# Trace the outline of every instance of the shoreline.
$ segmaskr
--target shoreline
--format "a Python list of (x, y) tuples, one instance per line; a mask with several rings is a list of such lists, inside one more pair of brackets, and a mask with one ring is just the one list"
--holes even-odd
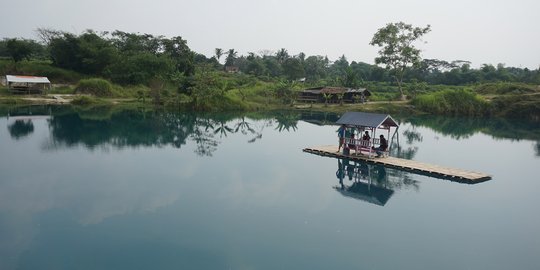
[[(521, 118), (520, 113), (522, 114), (520, 104), (516, 103), (507, 103), (507, 110), (502, 112), (493, 112), (483, 115), (469, 115), (432, 113), (421, 110), (415, 107), (410, 100), (397, 100), (393, 101), (373, 101), (362, 103), (331, 104), (317, 103), (292, 103), (294, 104), (270, 103), (264, 104), (252, 102), (248, 109), (228, 110), (229, 111), (243, 111), (248, 112), (281, 110), (306, 111), (312, 111), (334, 113), (343, 113), (349, 111), (359, 111), (377, 113), (395, 114), (416, 116), (427, 115), (434, 115), (451, 117), (456, 116), (460, 116), (468, 118), (491, 117), (512, 119)], [(33, 95), (24, 96), (18, 95), (0, 95), (0, 106), (8, 107), (15, 106), (42, 105), (74, 106), (79, 107), (113, 106), (114, 107), (142, 107), (167, 110), (172, 109), (184, 111), (197, 111), (192, 109), (181, 106), (168, 104), (155, 105), (150, 99), (142, 100), (136, 98), (102, 97), (98, 98), (90, 95), (78, 94), (59, 94)], [(536, 109), (532, 108), (533, 117), (529, 116), (533, 122), (540, 121), (537, 115)], [(226, 111), (214, 110), (209, 112), (228, 112)], [(540, 108), (538, 104), (534, 101), (532, 102), (538, 105), (532, 106)]]
[[(330, 104), (326, 105), (322, 103), (295, 103), (291, 105), (280, 104), (280, 105), (275, 104), (269, 105), (259, 104), (254, 110), (246, 110), (247, 112), (251, 111), (272, 110), (278, 109), (289, 110), (311, 110), (325, 112), (339, 113), (353, 110), (354, 111), (379, 112), (384, 113), (406, 112), (418, 115), (425, 114), (425, 112), (415, 111), (409, 101), (374, 101), (370, 102), (349, 104)], [(79, 105), (71, 103), (79, 97), (91, 96), (89, 95), (67, 94), (48, 94), (46, 95), (12, 96), (4, 96), (0, 95), (0, 105), (68, 105)], [(135, 98), (98, 98), (96, 103), (88, 104), (97, 106), (106, 105), (118, 106), (127, 105), (135, 105), (155, 107), (151, 101), (141, 102)], [(167, 109), (169, 107), (162, 105), (158, 107)]]

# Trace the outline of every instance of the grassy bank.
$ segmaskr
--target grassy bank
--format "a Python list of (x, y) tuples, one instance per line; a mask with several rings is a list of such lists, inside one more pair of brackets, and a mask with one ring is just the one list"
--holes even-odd
[[(430, 85), (422, 82), (411, 82), (403, 85), (410, 100), (406, 102), (398, 101), (399, 97), (396, 85), (388, 82), (364, 82), (362, 86), (368, 89), (372, 94), (367, 104), (346, 104), (342, 105), (306, 104), (295, 102), (296, 98), (302, 89), (321, 85), (315, 83), (311, 84), (290, 82), (277, 78), (258, 77), (244, 74), (201, 69), (192, 77), (181, 76), (153, 80), (147, 85), (118, 85), (102, 78), (89, 78), (75, 72), (54, 67), (48, 61), (24, 61), (17, 63), (0, 59), (0, 72), (4, 74), (22, 74), (46, 76), (55, 83), (49, 94), (60, 95), (75, 95), (67, 97), (78, 106), (117, 104), (125, 104), (131, 106), (155, 106), (177, 110), (218, 112), (229, 111), (257, 111), (279, 109), (306, 109), (339, 113), (352, 110), (376, 112), (410, 114), (429, 114), (451, 116), (496, 116), (531, 119), (536, 121), (540, 120), (540, 86), (517, 83), (489, 83), (465, 86)], [(54, 103), (52, 96), (27, 96), (9, 94), (6, 88), (0, 88), (0, 103), (7, 104)]]
[[(410, 101), (372, 101), (362, 104), (331, 104), (327, 106), (320, 103), (310, 104), (296, 103), (293, 99), (273, 94), (275, 90), (268, 90), (273, 85), (257, 85), (251, 88), (232, 89), (221, 94), (207, 98), (195, 105), (192, 97), (169, 90), (162, 90), (157, 93), (151, 89), (143, 86), (137, 86), (130, 89), (122, 88), (122, 94), (115, 94), (118, 89), (104, 95), (86, 93), (82, 95), (71, 96), (73, 104), (78, 106), (101, 105), (121, 105), (149, 107), (160, 107), (177, 110), (218, 112), (231, 111), (255, 111), (281, 109), (304, 109), (340, 113), (347, 111), (360, 111), (415, 115), (426, 114), (449, 116), (494, 116), (512, 118), (519, 118), (540, 121), (540, 93), (493, 95), (488, 96), (480, 95), (469, 89), (446, 90), (420, 95)], [(33, 104), (49, 104), (49, 101), (55, 101), (49, 96), (33, 96), (11, 95), (4, 89), (0, 89), (0, 103), (16, 105)], [(67, 88), (55, 89), (52, 93), (71, 94), (77, 94), (77, 86)]]
[(421, 111), (438, 115), (451, 115), (456, 116), (460, 115), (471, 116), (482, 116), (490, 113), (490, 107), (488, 102), (484, 98), (469, 90), (465, 89), (460, 89), (458, 90), (445, 90), (427, 94), (420, 95), (412, 100), (411, 104)]

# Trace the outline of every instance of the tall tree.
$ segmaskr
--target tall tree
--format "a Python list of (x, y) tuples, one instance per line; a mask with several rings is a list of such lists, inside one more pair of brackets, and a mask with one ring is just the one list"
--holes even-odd
[(10, 55), (14, 62), (18, 62), (24, 59), (29, 59), (31, 54), (32, 54), (32, 49), (29, 41), (14, 39), (16, 38), (7, 40), (6, 46), (8, 54)]
[(258, 75), (263, 75), (266, 70), (266, 69), (262, 60), (259, 56), (255, 55), (255, 53), (251, 52), (249, 52), (247, 58), (246, 56), (247, 63), (246, 70), (245, 68), (245, 73), (260, 76)]
[(279, 63), (281, 64), (285, 63), (283, 62), (290, 57), (287, 50), (285, 48), (281, 48), (276, 54), (276, 57)]
[(267, 75), (274, 77), (280, 76), (282, 74), (283, 70), (282, 66), (281, 65), (277, 60), (278, 59), (274, 56), (264, 56), (263, 59), (263, 64), (265, 65), (265, 69), (267, 73)]
[(116, 62), (118, 51), (110, 42), (89, 29), (88, 31), (78, 36), (69, 33), (65, 33), (61, 36), (53, 38), (50, 42), (49, 46), (51, 59), (56, 66), (73, 70), (87, 74), (97, 75), (101, 74), (108, 65)]
[(66, 33), (61, 36), (55, 37), (50, 41), (49, 48), (53, 65), (63, 68), (80, 71), (82, 65), (81, 61), (78, 56), (79, 54), (79, 42), (78, 37), (70, 33)]
[(221, 57), (223, 54), (223, 49), (221, 48), (215, 48), (215, 54), (216, 58), (218, 61), (219, 62)]
[(344, 72), (345, 72), (341, 78), (341, 85), (345, 87), (355, 88), (359, 87), (360, 83), (358, 76), (354, 70), (350, 67), (350, 66), (346, 68)]
[(117, 49), (112, 45), (110, 41), (90, 30), (88, 30), (78, 37), (79, 42), (78, 44), (77, 57), (79, 57), (81, 64), (79, 71), (88, 74), (102, 74), (103, 70), (110, 64), (116, 61), (118, 53)]
[(301, 78), (305, 76), (305, 72), (304, 68), (300, 59), (296, 58), (287, 58), (282, 65), (284, 73), (284, 75), (286, 75), (289, 80), (295, 80)]
[(163, 46), (162, 41), (163, 37), (161, 36), (156, 37), (150, 34), (146, 34), (130, 33), (117, 30), (111, 33), (112, 37), (110, 40), (115, 47), (122, 53), (126, 55), (131, 55), (141, 53), (148, 53), (157, 54), (163, 50)]
[(410, 24), (402, 22), (390, 23), (376, 32), (371, 40), (370, 45), (375, 45), (382, 48), (379, 51), (379, 57), (375, 57), (376, 64), (382, 64), (392, 71), (402, 99), (405, 99), (402, 85), (404, 73), (408, 67), (415, 65), (421, 60), (420, 54), (420, 50), (415, 47), (413, 43), (431, 30), (430, 24), (423, 28), (419, 27), (414, 27)]
[(187, 41), (180, 37), (181, 36), (177, 36), (170, 39), (161, 39), (161, 42), (164, 48), (164, 53), (169, 56), (169, 58), (175, 62), (176, 70), (183, 73), (187, 76), (193, 75), (195, 71), (194, 60), (195, 54), (187, 45)]
[(44, 44), (49, 45), (51, 41), (55, 38), (57, 38), (61, 37), (64, 33), (64, 32), (57, 30), (56, 30), (49, 28), (37, 28), (35, 31), (37, 35), (41, 40)]
[(304, 63), (305, 70), (305, 74), (308, 80), (311, 81), (316, 81), (325, 78), (327, 75), (327, 69), (326, 64), (327, 66), (326, 58), (322, 56), (310, 56), (308, 57), (307, 57)]
[(225, 66), (232, 66), (234, 65), (234, 61), (237, 57), (237, 51), (236, 51), (233, 49), (229, 49), (227, 53), (226, 62), (225, 61)]
[(304, 62), (306, 57), (305, 53), (301, 52), (298, 54), (298, 58), (302, 61), (300, 62)]
[(347, 71), (346, 71), (349, 67), (349, 63), (344, 54), (339, 59), (334, 62), (330, 67), (331, 76), (335, 79), (336, 78), (340, 78), (344, 76), (346, 76), (345, 75)]

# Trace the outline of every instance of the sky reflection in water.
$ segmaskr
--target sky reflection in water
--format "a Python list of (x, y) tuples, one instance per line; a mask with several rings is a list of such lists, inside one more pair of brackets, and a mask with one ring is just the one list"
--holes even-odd
[(355, 269), (359, 268), (388, 269), (537, 269), (540, 265), (540, 221), (534, 210), (540, 201), (537, 195), (540, 133), (538, 125), (499, 120), (474, 120), (439, 118), (400, 118), (399, 147), (394, 147), (393, 155), (441, 165), (485, 172), (493, 175), (493, 180), (475, 185), (463, 184), (371, 165), (359, 164), (304, 153), (300, 150), (307, 146), (337, 143), (336, 126), (315, 125), (335, 121), (336, 115), (316, 113), (285, 112), (241, 115), (204, 115), (157, 112), (99, 110), (76, 112), (63, 108), (45, 107), (43, 116), (35, 107), (31, 117), (24, 116), (28, 111), (12, 111), (0, 120), (0, 269)]

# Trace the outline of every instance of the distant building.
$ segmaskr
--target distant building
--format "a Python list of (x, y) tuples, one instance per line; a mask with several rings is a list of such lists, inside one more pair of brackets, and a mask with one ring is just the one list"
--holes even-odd
[(238, 73), (239, 71), (239, 67), (237, 66), (225, 66), (225, 71), (229, 73)]
[(327, 95), (328, 99), (328, 103), (340, 103), (339, 96), (343, 94), (343, 103), (361, 103), (367, 101), (371, 94), (367, 89), (363, 88), (356, 89), (341, 87), (317, 87), (303, 90), (300, 92), (297, 101), (301, 102), (318, 103), (322, 103), (326, 102), (325, 95)]
[(18, 75), (6, 75), (6, 83), (9, 91), (13, 93), (28, 93), (26, 94), (35, 93), (43, 93), (51, 89), (51, 83), (47, 77), (28, 76)]

